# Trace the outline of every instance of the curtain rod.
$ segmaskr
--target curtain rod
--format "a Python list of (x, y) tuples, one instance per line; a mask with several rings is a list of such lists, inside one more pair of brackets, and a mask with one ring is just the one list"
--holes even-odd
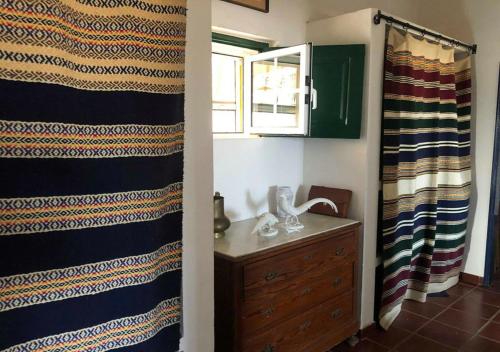
[(477, 48), (477, 44), (469, 44), (444, 36), (441, 34), (429, 31), (421, 27), (418, 27), (410, 23), (399, 20), (391, 16), (385, 15), (379, 9), (377, 13), (374, 17), (374, 24), (379, 25), (382, 19), (389, 23), (393, 23), (401, 26), (406, 29), (411, 29), (415, 31), (420, 32), (423, 36), (427, 35), (433, 37), (439, 41), (445, 41), (449, 43), (453, 46), (460, 46), (465, 48), (473, 54), (476, 54)]

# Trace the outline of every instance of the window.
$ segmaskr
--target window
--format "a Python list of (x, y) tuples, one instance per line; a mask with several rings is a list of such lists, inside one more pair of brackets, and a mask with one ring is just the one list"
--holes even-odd
[(281, 134), (306, 135), (308, 131), (309, 101), (309, 87), (307, 78), (310, 74), (309, 57), (309, 46), (305, 45), (262, 52), (266, 44), (222, 35), (222, 40), (213, 40), (212, 47), (212, 119), (213, 133), (266, 134), (277, 135)]
[(212, 43), (212, 111), (213, 133), (240, 133), (244, 132), (243, 113), (243, 62), (244, 57), (258, 53), (257, 51), (219, 43)]
[(267, 43), (258, 42), (216, 33), (213, 33), (212, 52), (212, 125), (213, 133), (244, 133), (244, 69), (243, 71), (245, 57), (257, 54), (269, 46)]

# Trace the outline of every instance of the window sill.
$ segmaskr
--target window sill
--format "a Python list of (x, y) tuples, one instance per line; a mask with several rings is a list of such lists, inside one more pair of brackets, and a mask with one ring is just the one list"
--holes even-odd
[(213, 133), (213, 139), (215, 140), (236, 139), (255, 139), (262, 138), (261, 136), (253, 134), (243, 133)]

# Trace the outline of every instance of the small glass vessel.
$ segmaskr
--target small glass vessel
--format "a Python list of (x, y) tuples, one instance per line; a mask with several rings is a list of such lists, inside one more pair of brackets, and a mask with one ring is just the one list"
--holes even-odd
[(280, 206), (280, 199), (281, 195), (285, 195), (288, 202), (288, 204), (292, 205), (293, 199), (293, 193), (290, 186), (282, 186), (278, 188), (276, 194), (277, 210), (277, 214), (279, 218), (286, 218), (287, 214)]

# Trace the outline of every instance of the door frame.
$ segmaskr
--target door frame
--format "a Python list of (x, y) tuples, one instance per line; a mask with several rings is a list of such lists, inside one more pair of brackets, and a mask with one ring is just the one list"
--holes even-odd
[(489, 209), (487, 233), (486, 247), (485, 264), (483, 283), (484, 286), (490, 286), (494, 272), (495, 258), (495, 239), (496, 235), (495, 230), (495, 210), (496, 204), (500, 199), (500, 195), (497, 196), (496, 191), (498, 182), (500, 182), (498, 169), (500, 162), (500, 71), (499, 73), (499, 79), (497, 95), (497, 106), (495, 132), (494, 147), (492, 166), (491, 183), (490, 194)]

